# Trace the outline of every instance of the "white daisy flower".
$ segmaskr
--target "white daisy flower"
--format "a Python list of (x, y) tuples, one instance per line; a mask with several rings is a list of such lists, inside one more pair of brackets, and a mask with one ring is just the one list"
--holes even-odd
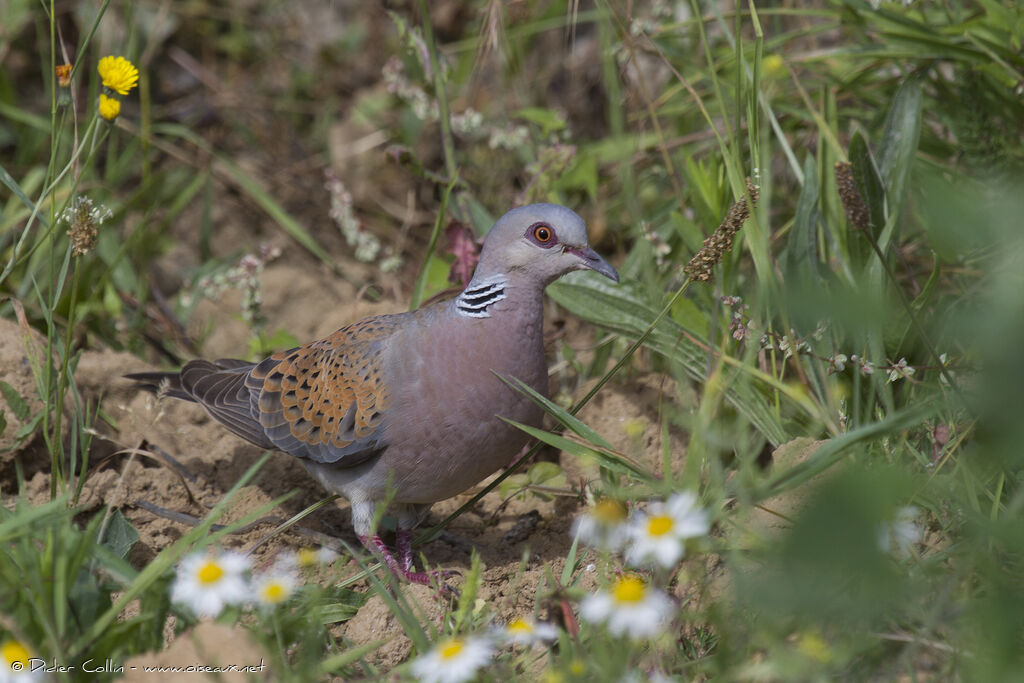
[(278, 559), (276, 565), (284, 569), (288, 569), (307, 568), (332, 562), (338, 558), (339, 554), (333, 550), (327, 547), (322, 547), (318, 549), (311, 548), (303, 548), (296, 552), (290, 551), (282, 554)]
[(690, 492), (683, 492), (671, 496), (666, 503), (652, 502), (645, 513), (636, 514), (629, 526), (630, 545), (626, 551), (626, 561), (634, 565), (644, 565), (654, 563), (666, 568), (672, 568), (685, 554), (685, 540), (706, 535), (710, 529), (710, 519), (707, 511), (698, 506), (697, 496)]
[(634, 575), (624, 575), (618, 579), (609, 592), (600, 592), (584, 599), (580, 606), (580, 614), (587, 621), (606, 624), (609, 632), (615, 635), (626, 635), (638, 639), (654, 636), (662, 630), (674, 610), (673, 603), (667, 595), (656, 589), (648, 587), (642, 579)]
[(479, 669), (490, 661), (493, 653), (493, 647), (487, 640), (476, 637), (459, 637), (455, 636), (442, 640), (431, 650), (415, 659), (411, 664), (411, 671), (417, 680), (427, 683), (460, 683), (471, 680)]
[(339, 559), (340, 555), (337, 551), (325, 546), (323, 546), (316, 551), (316, 560), (321, 564), (327, 564)]
[(884, 523), (878, 528), (877, 541), (879, 549), (883, 552), (894, 552), (901, 557), (908, 557), (911, 553), (912, 547), (922, 541), (923, 533), (919, 520), (920, 510), (914, 506), (906, 506), (897, 510), (893, 520)]
[(263, 607), (272, 608), (286, 601), (294, 593), (297, 583), (296, 576), (292, 571), (279, 567), (274, 568), (254, 579), (253, 586), (257, 602)]
[(529, 617), (514, 619), (506, 625), (501, 638), (511, 644), (527, 646), (555, 640), (558, 636), (558, 628), (550, 623), (537, 621)]
[(9, 638), (0, 643), (0, 683), (28, 683), (47, 680), (44, 672), (39, 668), (33, 671), (31, 667), (31, 660), (37, 656), (22, 643), (14, 638)]
[(593, 507), (577, 517), (572, 526), (571, 532), (574, 537), (578, 537), (582, 542), (590, 546), (603, 548), (613, 552), (620, 549), (627, 537), (626, 510), (622, 503), (611, 498), (604, 498)]
[(234, 552), (225, 552), (218, 555), (195, 553), (185, 558), (181, 563), (171, 591), (171, 600), (175, 603), (183, 604), (201, 618), (215, 618), (228, 604), (241, 604), (249, 598), (251, 592), (243, 574), (250, 568), (249, 559), (244, 555)]

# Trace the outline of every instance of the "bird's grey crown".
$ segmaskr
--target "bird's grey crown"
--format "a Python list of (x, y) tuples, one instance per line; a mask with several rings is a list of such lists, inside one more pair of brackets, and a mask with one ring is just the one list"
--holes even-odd
[[(579, 247), (587, 245), (588, 241), (585, 221), (573, 210), (560, 205), (547, 203), (538, 203), (515, 208), (507, 212), (495, 225), (495, 229), (499, 229), (505, 223), (513, 224), (519, 227), (517, 236), (521, 236), (523, 230), (535, 223), (546, 223), (554, 229), (561, 243)], [(497, 231), (492, 229), (492, 233)]]

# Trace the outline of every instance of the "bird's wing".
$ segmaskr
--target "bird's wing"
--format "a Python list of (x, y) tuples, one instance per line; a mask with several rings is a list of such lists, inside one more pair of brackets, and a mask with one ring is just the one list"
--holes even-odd
[(397, 316), (379, 316), (354, 323), (324, 339), (273, 355), (252, 368), (245, 377), (244, 384), (251, 398), (251, 413), (258, 421), (268, 439), (278, 448), (299, 457), (346, 467), (358, 465), (379, 452), (385, 445), (383, 434), (391, 392), (387, 384), (382, 359), (388, 340), (395, 328)]
[[(194, 400), (201, 404), (214, 419), (223, 424), (235, 434), (263, 448), (273, 448), (274, 444), (268, 438), (261, 425), (253, 416), (251, 406), (251, 394), (245, 383), (248, 374), (255, 366), (250, 362), (232, 359), (221, 359), (216, 361), (198, 360), (188, 362), (179, 373), (148, 373), (154, 377), (160, 378), (167, 377), (167, 395)], [(145, 379), (148, 375), (140, 374), (132, 378)]]

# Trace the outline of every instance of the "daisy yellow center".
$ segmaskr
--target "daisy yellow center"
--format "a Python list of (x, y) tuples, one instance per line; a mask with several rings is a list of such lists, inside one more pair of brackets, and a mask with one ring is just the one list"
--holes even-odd
[(287, 596), (287, 591), (281, 583), (275, 581), (265, 585), (262, 590), (264, 601), (268, 603), (274, 604), (282, 602)]
[(662, 536), (669, 533), (672, 529), (674, 525), (673, 518), (662, 515), (660, 516), (653, 516), (648, 519), (647, 528), (649, 536)]
[(620, 579), (615, 585), (613, 592), (616, 602), (630, 604), (639, 602), (643, 600), (645, 595), (645, 585), (641, 579), (632, 576), (628, 576)]
[(25, 665), (30, 658), (31, 654), (26, 647), (16, 640), (7, 640), (0, 648), (0, 658), (9, 666), (17, 661)]
[(300, 549), (297, 555), (298, 564), (303, 567), (308, 567), (317, 564), (318, 558), (317, 551), (310, 548)]
[(606, 498), (595, 505), (594, 516), (602, 523), (606, 525), (614, 525), (624, 520), (626, 516), (624, 508), (618, 501), (608, 498)]
[(457, 657), (464, 647), (463, 642), (457, 639), (453, 639), (448, 641), (447, 641), (440, 646), (439, 651), (442, 660), (446, 661), (451, 659)]
[(508, 630), (515, 633), (526, 633), (524, 634), (532, 633), (534, 629), (532, 624), (522, 619), (517, 618), (507, 625)]
[(197, 577), (200, 583), (204, 585), (211, 585), (216, 583), (224, 576), (224, 569), (214, 561), (208, 561), (201, 567), (197, 573)]

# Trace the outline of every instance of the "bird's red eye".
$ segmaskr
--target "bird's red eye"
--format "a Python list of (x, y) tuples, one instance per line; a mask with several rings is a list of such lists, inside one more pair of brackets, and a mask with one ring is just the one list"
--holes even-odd
[(558, 238), (554, 230), (549, 223), (538, 222), (529, 226), (525, 232), (524, 237), (535, 245), (544, 249), (549, 249), (558, 244)]

